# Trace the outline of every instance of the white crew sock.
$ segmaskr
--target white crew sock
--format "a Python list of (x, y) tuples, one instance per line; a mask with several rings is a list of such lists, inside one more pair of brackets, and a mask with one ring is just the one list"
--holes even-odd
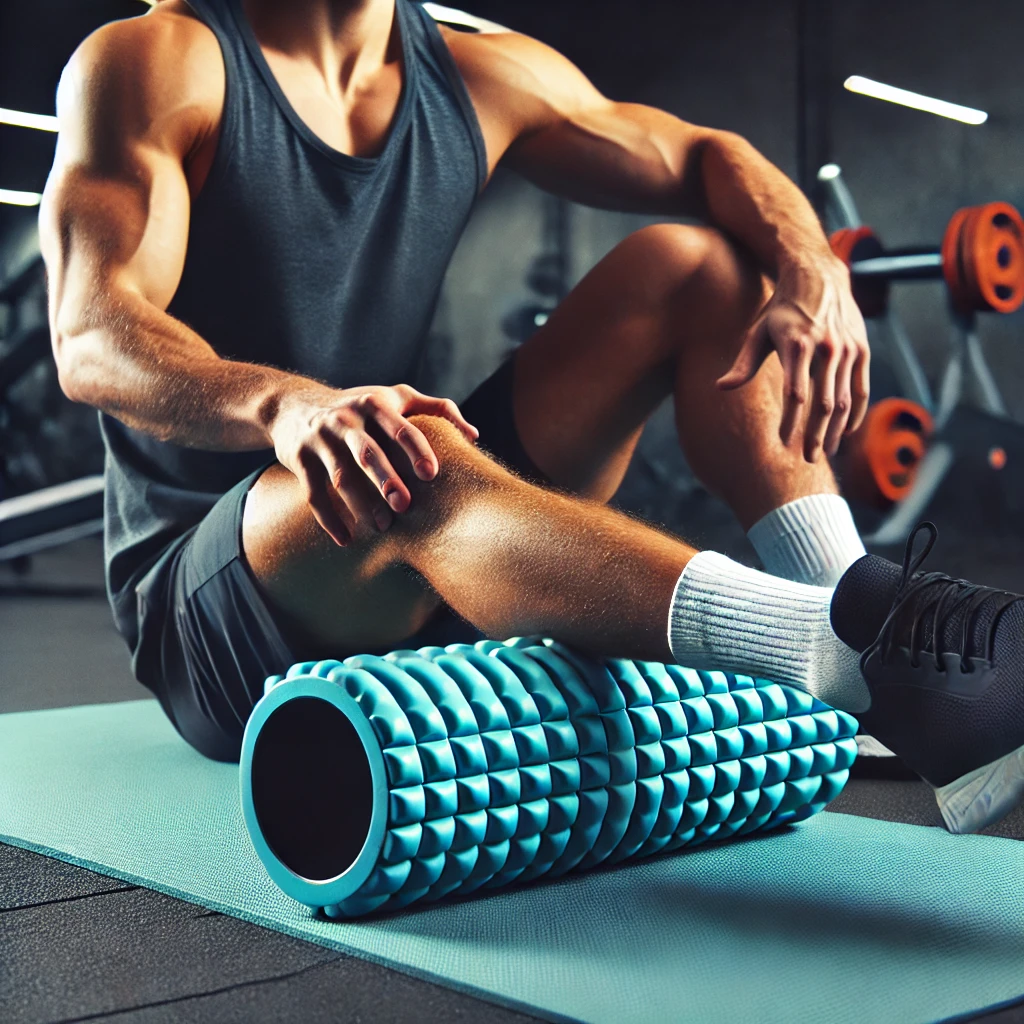
[(698, 669), (716, 669), (753, 675), (796, 686), (834, 707), (853, 713), (868, 709), (871, 697), (859, 669), (859, 654), (843, 643), (832, 630), (829, 617), (832, 589), (789, 581), (746, 567), (717, 552), (700, 552), (689, 561), (677, 583), (669, 613), (669, 645), (678, 664)]
[(824, 493), (805, 496), (788, 503), (767, 514), (751, 527), (747, 535), (768, 573), (790, 580), (822, 587), (834, 587), (848, 567), (866, 553), (846, 501), (839, 495)]

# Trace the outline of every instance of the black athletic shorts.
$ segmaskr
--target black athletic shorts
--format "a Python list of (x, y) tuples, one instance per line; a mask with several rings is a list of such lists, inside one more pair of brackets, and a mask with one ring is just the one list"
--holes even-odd
[[(268, 677), (314, 655), (294, 648), (276, 624), (242, 552), (242, 518), (246, 494), (264, 470), (260, 469), (228, 490), (195, 529), (176, 539), (138, 588), (141, 635), (147, 638), (136, 653), (134, 668), (137, 679), (154, 692), (172, 723), (186, 741), (207, 757), (223, 761), (238, 761), (244, 727)], [(512, 405), (512, 362), (510, 358), (461, 405), (464, 416), (480, 430), (479, 445), (516, 473), (539, 484), (548, 481), (524, 451), (514, 424)], [(395, 647), (411, 647), (477, 641), (483, 635), (443, 605), (421, 630)], [(359, 651), (333, 653), (339, 659)]]

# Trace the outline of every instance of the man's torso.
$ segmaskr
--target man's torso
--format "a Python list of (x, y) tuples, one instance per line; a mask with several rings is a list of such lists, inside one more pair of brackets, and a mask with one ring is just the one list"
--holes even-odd
[[(223, 358), (273, 365), (341, 387), (372, 384), (416, 383), (418, 361), (448, 261), (491, 166), (474, 107), (437, 27), (409, 0), (397, 0), (398, 47), (392, 46), (379, 74), (364, 84), (351, 120), (343, 119), (335, 97), (316, 92), (312, 76), (259, 44), (239, 0), (196, 0), (190, 9), (172, 0), (147, 17), (187, 17), (201, 24), (188, 34), (198, 51), (185, 61), (209, 86), (191, 90), (195, 135), (184, 166), (192, 198), (187, 252), (180, 282), (166, 311), (195, 330)], [(107, 539), (108, 582), (121, 630), (133, 641), (136, 628), (135, 588), (172, 542), (197, 523), (221, 493), (273, 457), (273, 452), (230, 453), (184, 448), (156, 440), (103, 415), (107, 454)]]

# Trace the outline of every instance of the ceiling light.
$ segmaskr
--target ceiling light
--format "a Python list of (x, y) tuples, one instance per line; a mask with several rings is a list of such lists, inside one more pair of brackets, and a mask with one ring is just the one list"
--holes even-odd
[(0, 108), (0, 122), (16, 126), (36, 129), (53, 132), (58, 132), (57, 118), (54, 116), (29, 113), (4, 108)]
[(844, 83), (845, 88), (852, 92), (895, 103), (960, 121), (971, 125), (980, 125), (988, 119), (988, 114), (984, 111), (952, 103), (881, 83), (859, 76), (850, 76)]
[(42, 197), (41, 193), (14, 190), (0, 189), (0, 203), (29, 207), (39, 205)]
[(473, 29), (482, 33), (504, 33), (510, 31), (499, 24), (466, 12), (440, 4), (431, 2), (425, 2), (422, 7), (437, 21)]

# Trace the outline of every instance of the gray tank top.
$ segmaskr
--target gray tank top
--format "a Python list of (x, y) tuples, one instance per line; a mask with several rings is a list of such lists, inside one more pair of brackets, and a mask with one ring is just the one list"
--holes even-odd
[[(447, 265), (487, 174), (484, 144), (476, 116), (455, 63), (431, 17), (412, 0), (396, 0), (405, 71), (404, 89), (384, 150), (375, 158), (350, 157), (327, 146), (302, 122), (279, 87), (237, 0), (188, 0), (219, 41), (226, 71), (226, 95), (217, 153), (207, 179), (192, 208), (184, 275), (167, 312), (190, 326), (224, 358), (274, 365), (342, 387), (417, 383), (419, 363)], [(191, 449), (156, 440), (101, 413), (106, 452), (105, 542), (107, 585), (118, 628), (134, 649), (138, 636), (135, 587), (175, 540), (198, 523), (226, 490), (274, 458), (271, 450), (229, 453)]]

